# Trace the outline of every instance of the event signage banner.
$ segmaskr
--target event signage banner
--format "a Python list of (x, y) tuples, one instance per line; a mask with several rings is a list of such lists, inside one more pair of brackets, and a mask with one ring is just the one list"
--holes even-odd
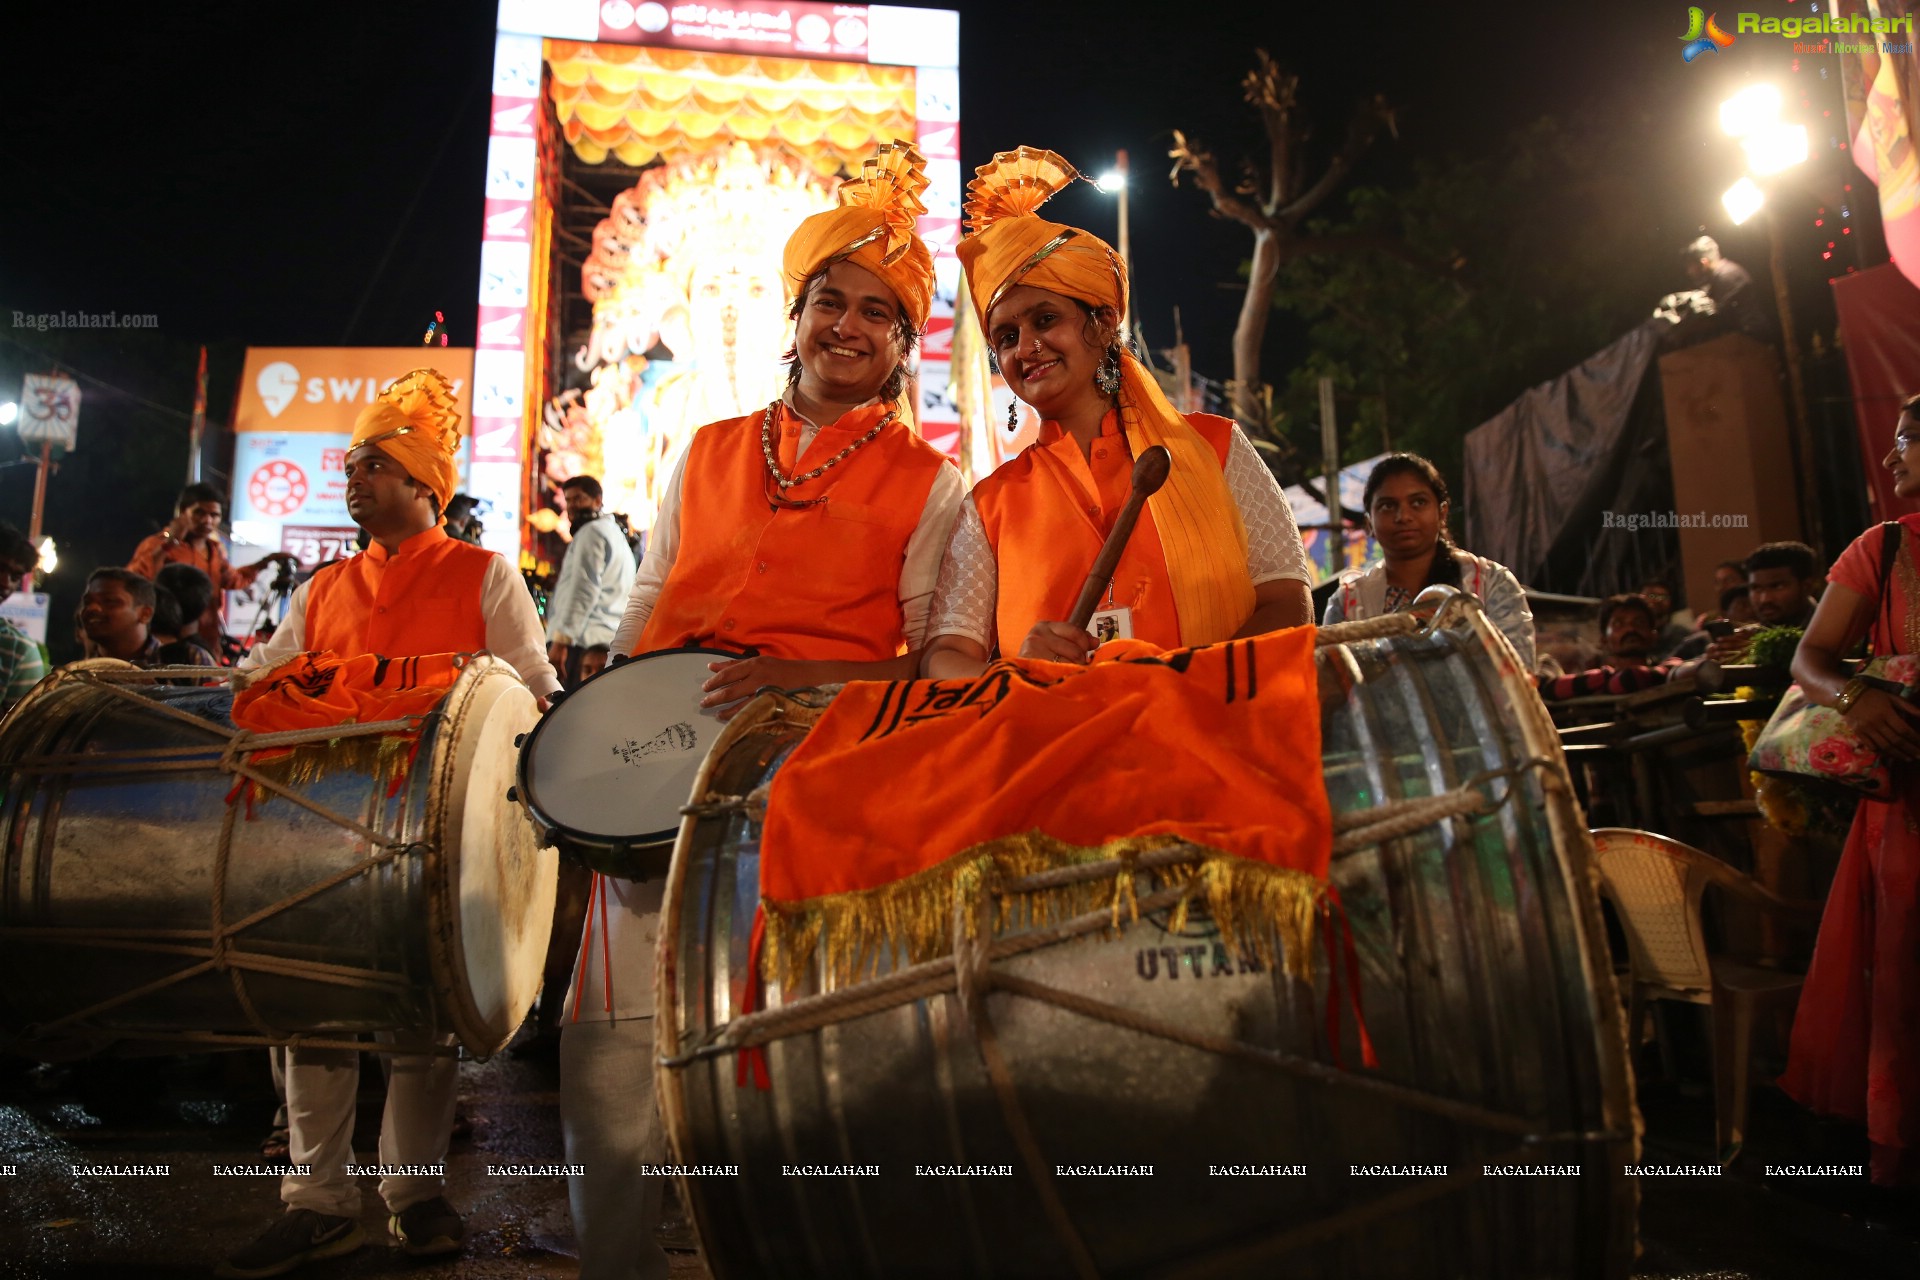
[(868, 60), (869, 25), (866, 6), (819, 3), (769, 3), (764, 0), (738, 0), (730, 4), (644, 2), (633, 6), (622, 0), (611, 0), (600, 7), (600, 40), (610, 42), (665, 43), (681, 48), (860, 61)]
[(23, 442), (31, 444), (53, 444), (69, 451), (75, 448), (81, 391), (70, 377), (57, 374), (28, 375), (24, 378), (17, 432)]
[(50, 596), (43, 592), (17, 592), (0, 603), (0, 617), (16, 625), (38, 644), (45, 645), (49, 628)]
[(352, 552), (356, 528), (346, 511), (343, 468), (354, 421), (388, 384), (414, 369), (430, 364), (450, 380), (463, 413), (469, 409), (473, 356), (471, 349), (395, 347), (391, 348), (250, 348), (246, 356), (234, 425), (236, 440), (230, 508), (235, 540), (252, 547), (290, 552), (308, 570)]

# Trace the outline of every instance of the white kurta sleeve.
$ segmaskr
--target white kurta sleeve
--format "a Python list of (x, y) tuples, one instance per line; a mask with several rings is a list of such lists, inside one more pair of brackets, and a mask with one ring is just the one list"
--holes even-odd
[(942, 465), (931, 487), (919, 521), (906, 546), (898, 592), (903, 618), (903, 632), (910, 651), (922, 650), (928, 638), (927, 624), (947, 546), (967, 493), (957, 466)]
[(971, 494), (962, 504), (947, 547), (926, 628), (927, 641), (949, 634), (967, 637), (991, 651), (994, 647), (997, 600), (997, 566), (991, 544)]
[(287, 613), (270, 638), (254, 646), (236, 663), (239, 670), (269, 669), (304, 651), (306, 647), (304, 622), (311, 578), (298, 584), (290, 597)]
[(537, 696), (545, 697), (560, 690), (561, 684), (547, 657), (543, 630), (533, 600), (522, 578), (502, 556), (494, 555), (483, 580), (481, 600), (489, 652), (510, 664)]
[(1248, 539), (1248, 570), (1252, 584), (1289, 579), (1313, 585), (1304, 547), (1293, 513), (1278, 483), (1238, 424), (1234, 425), (1224, 474), (1230, 491), (1242, 515)]
[(643, 557), (632, 584), (624, 614), (609, 647), (611, 657), (632, 654), (676, 560), (680, 531), (680, 514), (687, 454), (683, 453), (675, 466), (659, 505), (654, 525), (648, 533)]

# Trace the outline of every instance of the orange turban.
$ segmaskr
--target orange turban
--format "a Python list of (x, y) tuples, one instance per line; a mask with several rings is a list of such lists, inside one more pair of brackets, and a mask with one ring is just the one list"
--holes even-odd
[(917, 218), (926, 211), (920, 196), (928, 184), (923, 159), (908, 141), (894, 140), (865, 162), (860, 175), (841, 184), (839, 207), (806, 218), (785, 245), (783, 264), (790, 299), (816, 271), (835, 261), (848, 260), (873, 273), (889, 287), (916, 330), (923, 330), (929, 317), (934, 287), (933, 257), (914, 229)]
[(458, 412), (452, 386), (436, 369), (417, 369), (392, 382), (357, 418), (348, 450), (373, 444), (402, 465), (410, 477), (431, 489), (443, 513), (458, 484), (457, 459), (460, 446), (462, 417)]
[(1080, 176), (1071, 164), (1055, 153), (1024, 147), (996, 155), (993, 162), (976, 170), (976, 178), (968, 187), (966, 210), (971, 232), (956, 248), (983, 331), (990, 308), (1008, 288), (1020, 283), (1062, 294), (1096, 307), (1108, 306), (1124, 314), (1128, 295), (1127, 269), (1121, 258), (1107, 243), (1085, 231), (1044, 220), (1033, 211)]
[[(1183, 645), (1197, 646), (1229, 640), (1254, 612), (1255, 597), (1247, 570), (1247, 538), (1243, 521), (1212, 448), (1166, 398), (1153, 373), (1121, 345), (1120, 421), (1134, 457), (1155, 444), (1167, 447), (1173, 459), (1168, 481), (1148, 501), (1167, 561)], [(970, 233), (956, 248), (983, 332), (992, 306), (1010, 286), (1027, 285), (1120, 313), (1126, 310), (1128, 283), (1126, 265), (1107, 243), (1085, 231), (1044, 220), (1034, 212), (1052, 195), (1080, 177), (1072, 165), (1053, 152), (1023, 147), (996, 155), (969, 185), (965, 208)]]

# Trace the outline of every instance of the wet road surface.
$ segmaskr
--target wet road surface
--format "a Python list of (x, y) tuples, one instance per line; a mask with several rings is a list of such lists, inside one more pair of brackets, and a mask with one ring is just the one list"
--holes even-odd
[[(205, 1277), (222, 1257), (266, 1228), (280, 1209), (277, 1177), (215, 1177), (215, 1165), (260, 1165), (259, 1147), (275, 1109), (263, 1051), (184, 1059), (150, 1059), (84, 1064), (36, 1084), (13, 1062), (0, 1069), (0, 1162), (16, 1171), (0, 1180), (0, 1277), (52, 1278)], [(484, 1064), (462, 1063), (461, 1111), (472, 1121), (472, 1137), (454, 1142), (448, 1158), (449, 1200), (465, 1214), (469, 1234), (464, 1255), (440, 1260), (410, 1260), (393, 1247), (373, 1178), (362, 1178), (361, 1228), (370, 1243), (355, 1255), (303, 1267), (297, 1275), (344, 1280), (377, 1276), (494, 1278), (575, 1276), (577, 1265), (563, 1178), (490, 1175), (488, 1165), (563, 1163), (555, 1062), (502, 1055)], [(373, 1163), (380, 1118), (381, 1072), (365, 1068), (354, 1150)], [(90, 1166), (168, 1166), (165, 1177), (74, 1177), (75, 1163)], [(707, 1277), (696, 1254), (672, 1253), (674, 1280)]]
[[(0, 1278), (204, 1277), (221, 1257), (262, 1230), (280, 1209), (275, 1177), (215, 1177), (215, 1165), (254, 1165), (274, 1108), (262, 1053), (90, 1063), (34, 1078), (17, 1062), (0, 1063), (0, 1164), (14, 1170), (0, 1179)], [(1861, 1180), (1767, 1177), (1768, 1163), (1865, 1163), (1859, 1136), (1817, 1125), (1771, 1089), (1756, 1095), (1746, 1158), (1723, 1178), (1643, 1178), (1639, 1280), (1872, 1280), (1920, 1276), (1920, 1216), (1915, 1200), (1874, 1196)], [(296, 1274), (323, 1280), (368, 1277), (572, 1277), (577, 1270), (563, 1178), (492, 1174), (488, 1164), (561, 1164), (557, 1069), (551, 1059), (503, 1057), (462, 1066), (462, 1098), (474, 1134), (454, 1144), (449, 1157), (449, 1199), (465, 1213), (470, 1237), (464, 1256), (428, 1262), (407, 1259), (391, 1246), (372, 1178), (363, 1179), (362, 1226), (370, 1245), (351, 1257), (310, 1265)], [(1698, 1084), (1679, 1088), (1655, 1076), (1642, 1082), (1647, 1164), (1711, 1164), (1712, 1108)], [(379, 1123), (381, 1072), (366, 1069), (355, 1150), (371, 1162)], [(167, 1177), (74, 1177), (72, 1164), (167, 1166)], [(674, 1280), (708, 1275), (695, 1252), (672, 1253)]]

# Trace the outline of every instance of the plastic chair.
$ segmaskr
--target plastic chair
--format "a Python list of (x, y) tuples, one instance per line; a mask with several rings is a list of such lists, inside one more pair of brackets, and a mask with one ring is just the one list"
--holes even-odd
[(1613, 902), (1629, 946), (1631, 972), (1627, 1017), (1630, 1045), (1637, 1047), (1642, 1017), (1654, 1000), (1672, 1000), (1708, 1006), (1712, 1033), (1717, 1149), (1724, 1168), (1740, 1155), (1748, 1107), (1748, 1071), (1753, 1029), (1762, 1012), (1794, 1008), (1805, 976), (1708, 954), (1699, 908), (1706, 889), (1713, 885), (1790, 922), (1816, 928), (1824, 904), (1785, 899), (1703, 851), (1648, 831), (1605, 827), (1592, 832), (1605, 896)]

